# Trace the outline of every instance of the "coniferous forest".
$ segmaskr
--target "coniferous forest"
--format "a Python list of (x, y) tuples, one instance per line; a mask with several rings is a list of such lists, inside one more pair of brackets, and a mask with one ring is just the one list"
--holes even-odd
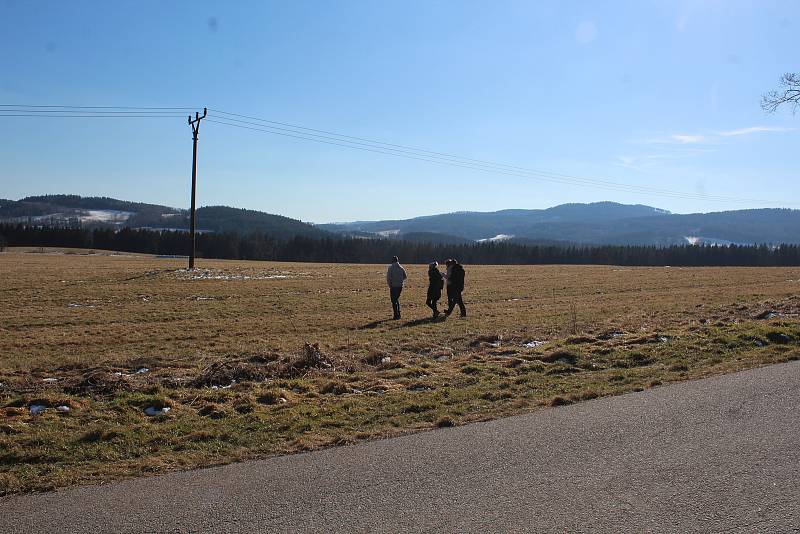
[[(340, 237), (315, 238), (306, 236), (278, 239), (267, 234), (257, 232), (244, 235), (236, 233), (202, 233), (197, 235), (196, 244), (197, 256), (203, 258), (343, 263), (386, 263), (395, 254), (405, 263), (427, 263), (453, 257), (467, 264), (593, 264), (639, 266), (800, 266), (800, 244), (741, 246), (677, 245), (662, 247), (639, 245), (525, 245), (503, 242), (452, 244), (421, 243), (391, 239), (367, 239)], [(187, 255), (189, 250), (189, 238), (187, 232), (100, 228), (62, 228), (3, 223), (0, 227), (0, 247), (15, 246), (87, 248), (162, 255)]]

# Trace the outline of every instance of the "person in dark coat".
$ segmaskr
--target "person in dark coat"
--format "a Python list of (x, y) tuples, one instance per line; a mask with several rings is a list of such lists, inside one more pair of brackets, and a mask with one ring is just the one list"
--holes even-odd
[(398, 257), (394, 256), (387, 270), (386, 278), (390, 291), (390, 299), (392, 304), (394, 321), (400, 319), (401, 315), (399, 299), (407, 276), (405, 269), (400, 265)]
[(447, 272), (446, 276), (447, 284), (448, 310), (444, 313), (447, 318), (451, 313), (457, 304), (460, 309), (460, 313), (461, 317), (467, 317), (466, 309), (462, 298), (462, 294), (464, 287), (465, 272), (462, 266), (454, 259), (450, 259), (446, 261), (447, 268)]
[(444, 279), (441, 273), (438, 269), (438, 262), (432, 262), (429, 265), (428, 277), (429, 275), (429, 284), (427, 292), (427, 296), (426, 305), (432, 309), (434, 319), (438, 317), (440, 314), (437, 307), (437, 303), (441, 296), (444, 283)]

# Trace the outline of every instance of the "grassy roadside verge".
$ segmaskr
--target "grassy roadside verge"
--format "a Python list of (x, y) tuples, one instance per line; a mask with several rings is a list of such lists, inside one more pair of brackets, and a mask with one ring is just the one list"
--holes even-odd
[[(542, 407), (559, 405), (800, 358), (800, 324), (776, 318), (696, 327), (692, 329), (648, 334), (616, 332), (571, 336), (541, 344), (512, 335), (479, 335), (456, 347), (432, 346), (414, 355), (396, 355), (374, 350), (348, 354), (326, 353), (310, 345), (294, 354), (273, 353), (234, 355), (199, 368), (188, 363), (176, 367), (175, 362), (137, 360), (118, 367), (67, 366), (58, 370), (59, 380), (39, 385), (38, 377), (28, 384), (12, 376), (5, 376), (0, 433), (0, 492), (7, 493), (27, 492), (231, 462), (341, 444), (522, 413)], [(148, 407), (171, 409), (152, 418), (143, 412)], [(29, 413), (34, 404), (47, 408), (37, 416)], [(69, 412), (57, 412), (56, 406), (69, 406)]]

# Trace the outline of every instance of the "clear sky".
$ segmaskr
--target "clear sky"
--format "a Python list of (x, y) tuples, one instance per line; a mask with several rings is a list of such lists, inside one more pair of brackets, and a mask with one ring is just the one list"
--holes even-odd
[[(287, 1), (217, 2), (0, 0), (0, 104), (211, 108), (361, 137), (588, 178), (695, 193), (777, 201), (790, 208), (800, 201), (800, 118), (785, 110), (769, 116), (760, 109), (760, 95), (775, 87), (781, 73), (800, 70), (797, 47), (800, 2), (792, 1), (439, 1)], [(605, 200), (652, 205), (678, 212), (713, 211), (765, 205), (667, 197), (551, 182), (434, 164), (207, 123), (201, 125), (198, 205), (229, 205), (261, 210), (315, 222), (397, 218), (453, 211), (548, 207), (561, 203)], [(191, 137), (185, 118), (71, 119), (0, 117), (0, 199), (47, 193), (98, 195), (183, 207), (189, 204)]]

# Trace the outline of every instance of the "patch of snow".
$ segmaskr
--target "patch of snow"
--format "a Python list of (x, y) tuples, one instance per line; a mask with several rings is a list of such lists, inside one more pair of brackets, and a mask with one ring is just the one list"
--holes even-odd
[(31, 415), (37, 415), (43, 413), (48, 407), (44, 405), (40, 404), (32, 404), (29, 409)]
[(154, 417), (160, 415), (164, 415), (169, 412), (171, 408), (166, 406), (160, 409), (153, 406), (148, 406), (144, 411), (145, 414), (150, 417)]
[(67, 413), (70, 411), (70, 407), (66, 405), (60, 405), (56, 407), (56, 410), (61, 413)]
[(525, 343), (522, 346), (526, 348), (535, 348), (543, 345), (547, 343), (547, 341), (533, 340), (530, 341)]
[(87, 210), (82, 212), (83, 214), (79, 216), (82, 222), (96, 222), (113, 223), (117, 224), (125, 222), (135, 213), (131, 212), (117, 210)]
[(722, 246), (741, 245), (747, 245), (743, 243), (738, 243), (731, 241), (722, 239), (700, 236), (684, 236), (684, 238), (689, 244), (694, 245)]
[(481, 243), (485, 242), (497, 242), (504, 241), (512, 239), (514, 235), (503, 234), (499, 234), (490, 238), (479, 239), (476, 241)]
[(185, 276), (181, 277), (192, 280), (219, 280), (232, 281), (255, 280), (286, 279), (294, 277), (295, 274), (306, 274), (304, 273), (292, 273), (280, 271), (276, 274), (256, 274), (228, 273), (211, 269), (196, 269), (192, 271), (185, 269), (180, 269), (175, 272)]
[(44, 377), (43, 382), (53, 383), (58, 381), (58, 378), (45, 378)]
[(383, 237), (386, 237), (399, 235), (400, 231), (400, 229), (393, 229), (391, 230), (387, 230), (376, 232), (378, 236), (379, 235)]

